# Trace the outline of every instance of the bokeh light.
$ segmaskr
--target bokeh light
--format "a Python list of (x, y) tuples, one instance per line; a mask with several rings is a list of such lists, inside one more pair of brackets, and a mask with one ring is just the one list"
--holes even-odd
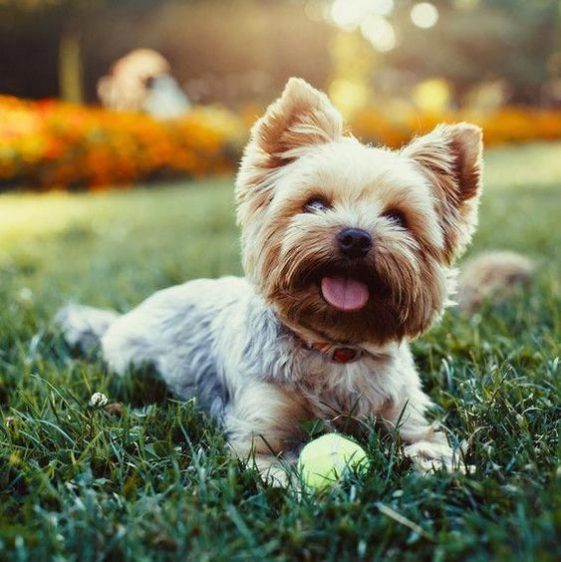
[(330, 8), (329, 16), (332, 22), (343, 29), (350, 31), (355, 30), (368, 16), (387, 16), (394, 10), (394, 0), (334, 0)]
[(346, 116), (351, 116), (355, 112), (357, 108), (363, 107), (367, 101), (369, 93), (367, 86), (363, 83), (344, 78), (334, 79), (329, 88), (328, 92), (330, 97), (340, 111)]
[(335, 0), (332, 5), (330, 14), (334, 23), (343, 29), (352, 30), (356, 29), (364, 15), (365, 11), (365, 2), (361, 0)]
[(413, 23), (418, 27), (425, 29), (433, 27), (437, 22), (439, 18), (439, 12), (434, 4), (427, 2), (420, 2), (422, 3), (415, 4), (411, 10), (410, 16)]
[(361, 25), (361, 31), (363, 35), (372, 45), (376, 49), (381, 52), (386, 52), (391, 50), (395, 47), (397, 42), (394, 28), (390, 22), (385, 18), (379, 15), (369, 14), (364, 20)]
[(370, 4), (370, 12), (373, 13), (384, 16), (390, 15), (394, 8), (394, 0), (373, 0)]
[(449, 108), (451, 100), (451, 94), (450, 87), (445, 79), (432, 79), (421, 82), (413, 89), (412, 98), (418, 108), (429, 113), (441, 113), (445, 111)]

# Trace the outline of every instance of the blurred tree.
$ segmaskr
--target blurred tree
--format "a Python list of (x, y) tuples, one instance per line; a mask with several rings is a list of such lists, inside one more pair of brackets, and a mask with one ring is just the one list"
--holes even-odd
[(80, 103), (84, 101), (81, 42), (83, 30), (95, 11), (106, 5), (125, 5), (130, 8), (142, 9), (159, 2), (157, 0), (3, 0), (0, 5), (0, 24), (7, 32), (8, 36), (17, 34), (25, 41), (30, 39), (38, 30), (48, 28), (49, 32), (47, 42), (52, 44), (55, 39), (58, 53), (58, 85), (59, 95), (68, 102)]
[(290, 75), (302, 76), (322, 88), (330, 71), (331, 60), (327, 51), (332, 28), (325, 21), (313, 21), (306, 16), (304, 0), (0, 0), (0, 91), (37, 98), (59, 95), (73, 99), (84, 96), (88, 102), (96, 99), (96, 83), (114, 61), (136, 48), (150, 48), (162, 53), (171, 64), (174, 74), (194, 101), (204, 103), (221, 102), (233, 106), (255, 102), (255, 109), (269, 102)]
[[(192, 0), (187, 2), (179, 1), (163, 1), (144, 15), (132, 18), (127, 8), (105, 7), (91, 23), (84, 35), (84, 49), (87, 53), (86, 79), (88, 91), (92, 91), (89, 81), (107, 71), (107, 66), (115, 59), (138, 47), (151, 48), (163, 54), (170, 63), (174, 75), (194, 103), (221, 103), (233, 107), (242, 107), (254, 116), (277, 95), (289, 76), (301, 76), (320, 88), (324, 87), (332, 64), (328, 50), (332, 28), (324, 21), (312, 21), (305, 16), (302, 0)], [(103, 29), (104, 42), (99, 41), (100, 29)]]
[(392, 18), (400, 33), (401, 41), (399, 46), (387, 56), (386, 65), (415, 75), (419, 79), (444, 76), (453, 84), (456, 94), (456, 102), (461, 103), (472, 88), (483, 81), (503, 80), (506, 84), (510, 103), (535, 104), (540, 102), (544, 83), (548, 76), (548, 63), (561, 33), (560, 0), (431, 0), (441, 13), (438, 23), (432, 29), (423, 29), (415, 26), (410, 20), (411, 0), (396, 1), (396, 11)]
[[(410, 15), (413, 5), (422, 0), (394, 0), (393, 10), (383, 17), (395, 29), (396, 44), (381, 50), (364, 42), (360, 31), (344, 32), (329, 24), (325, 14), (333, 0), (0, 0), (0, 91), (31, 97), (47, 97), (59, 94), (70, 100), (95, 99), (95, 84), (117, 58), (138, 47), (154, 48), (169, 60), (175, 75), (195, 102), (206, 103), (218, 101), (235, 106), (254, 99), (261, 106), (272, 98), (290, 75), (300, 75), (320, 87), (333, 85), (332, 92), (343, 104), (360, 106), (368, 93), (387, 99), (409, 98), (416, 84), (443, 78), (451, 85), (451, 104), (463, 104), (481, 84), (494, 86), (485, 90), (486, 98), (507, 95), (510, 102), (538, 104), (553, 98), (543, 83), (558, 78), (558, 97), (561, 102), (561, 0), (430, 0), (441, 14), (435, 26), (425, 30), (414, 25)], [(367, 0), (373, 4), (383, 0)]]

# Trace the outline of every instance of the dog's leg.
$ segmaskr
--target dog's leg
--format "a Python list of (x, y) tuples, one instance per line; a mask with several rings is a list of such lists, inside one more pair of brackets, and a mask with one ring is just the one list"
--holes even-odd
[(397, 431), (405, 444), (404, 452), (422, 472), (429, 472), (443, 467), (446, 471), (465, 471), (459, 451), (454, 451), (450, 446), (444, 432), (440, 431), (436, 424), (429, 423), (425, 416), (425, 410), (430, 404), (430, 399), (420, 389), (410, 388), (404, 398), (398, 403), (388, 405), (382, 413), (383, 421), (389, 429)]
[(99, 347), (102, 337), (109, 328), (119, 316), (115, 311), (98, 309), (91, 307), (73, 304), (69, 304), (59, 310), (54, 319), (55, 325), (61, 330), (66, 341), (69, 345), (79, 347), (83, 352), (88, 353)]
[(264, 481), (274, 486), (287, 486), (288, 476), (285, 467), (296, 459), (297, 448), (307, 437), (298, 422), (312, 417), (304, 400), (298, 395), (271, 384), (254, 382), (239, 388), (234, 393), (229, 411), (225, 419), (225, 425), (230, 445), (238, 457), (245, 461), (254, 462)]

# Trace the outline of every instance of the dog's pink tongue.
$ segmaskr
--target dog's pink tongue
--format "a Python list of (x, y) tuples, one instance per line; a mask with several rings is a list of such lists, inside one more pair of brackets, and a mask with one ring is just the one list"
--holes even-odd
[(344, 311), (355, 311), (364, 307), (367, 303), (369, 296), (369, 291), (367, 285), (358, 281), (343, 277), (323, 277), (321, 280), (321, 292), (323, 297), (330, 305), (339, 310)]

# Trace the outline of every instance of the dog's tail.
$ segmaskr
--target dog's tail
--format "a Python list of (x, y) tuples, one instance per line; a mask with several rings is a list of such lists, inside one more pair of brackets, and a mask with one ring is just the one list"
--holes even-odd
[(457, 299), (460, 309), (465, 312), (470, 313), (479, 309), (483, 303), (499, 304), (509, 298), (519, 287), (529, 285), (534, 278), (536, 270), (536, 263), (527, 257), (511, 251), (489, 251), (478, 255), (461, 265), (458, 280), (458, 286)]
[(106, 310), (75, 304), (68, 304), (59, 310), (54, 319), (54, 324), (62, 333), (66, 341), (70, 346), (79, 348), (84, 352), (88, 354), (100, 346), (101, 339), (105, 333), (113, 323), (120, 315), (112, 310)]

